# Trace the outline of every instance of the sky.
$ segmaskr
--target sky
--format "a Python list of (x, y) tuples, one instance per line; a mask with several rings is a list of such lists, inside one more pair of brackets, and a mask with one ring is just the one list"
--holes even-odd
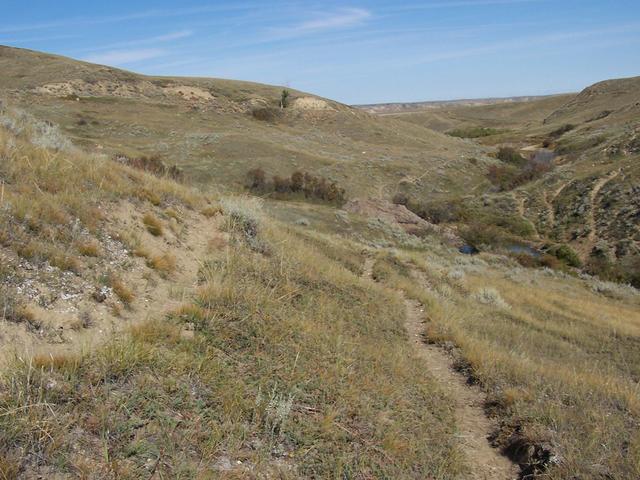
[(417, 1), (347, 0), (343, 1), (113, 0), (106, 2), (80, 0), (2, 0), (0, 44), (49, 52), (147, 74), (231, 78), (286, 86), (352, 104), (538, 95), (576, 91), (603, 79), (640, 75), (640, 0), (431, 0)]

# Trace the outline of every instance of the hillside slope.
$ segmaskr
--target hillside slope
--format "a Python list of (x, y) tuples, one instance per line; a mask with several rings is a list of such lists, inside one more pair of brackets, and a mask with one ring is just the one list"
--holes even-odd
[[(465, 158), (483, 156), (483, 149), (417, 126), (376, 117), (341, 104), (292, 90), (290, 109), (277, 109), (281, 88), (236, 81), (209, 79), (150, 77), (55, 56), (0, 46), (0, 95), (16, 105), (25, 107), (38, 118), (58, 124), (72, 140), (90, 150), (112, 154), (143, 155), (160, 155), (167, 163), (180, 165), (193, 180), (204, 185), (212, 180), (233, 190), (242, 188), (246, 171), (260, 166), (270, 175), (289, 175), (298, 168), (330, 178), (345, 187), (351, 196), (393, 192), (400, 181), (413, 182), (426, 193), (470, 189), (481, 177), (480, 170), (469, 166)], [(467, 176), (448, 174), (449, 169), (467, 170)], [(439, 171), (426, 183), (421, 180), (427, 172)]]
[[(582, 478), (637, 478), (640, 474), (640, 403), (638, 399), (640, 319), (638, 290), (570, 271), (523, 268), (511, 258), (486, 252), (473, 256), (460, 254), (443, 227), (419, 229), (403, 206), (376, 217), (377, 201), (353, 202), (363, 208), (339, 208), (329, 204), (213, 194), (230, 178), (213, 176), (196, 188), (155, 161), (135, 162), (76, 146), (57, 127), (22, 110), (2, 106), (0, 114), (0, 478), (106, 479), (175, 478), (323, 479), (327, 478), (470, 479), (512, 480), (538, 474), (554, 480)], [(109, 105), (112, 120), (133, 118), (134, 109), (179, 112), (185, 101), (164, 95), (155, 105), (136, 78), (122, 101), (88, 88), (79, 101), (17, 88), (5, 90), (15, 103), (34, 101), (34, 111), (68, 118), (67, 100), (86, 116), (91, 105)], [(529, 212), (521, 190), (480, 197), (482, 209), (514, 203), (518, 216)], [(588, 199), (592, 210), (608, 187), (628, 172), (613, 170), (594, 180)], [(283, 122), (264, 127), (293, 134), (295, 113), (285, 112)], [(220, 113), (220, 121), (254, 122), (247, 113)], [(358, 121), (332, 127), (362, 129), (370, 119), (346, 111)], [(395, 165), (389, 165), (376, 186), (396, 178)], [(454, 160), (441, 175), (465, 175)], [(199, 107), (179, 118), (182, 124), (199, 119)], [(485, 151), (469, 141), (450, 139), (447, 148), (461, 145)], [(464, 159), (481, 170), (492, 159)], [(438, 182), (438, 171), (427, 170), (426, 185)], [(626, 160), (627, 148), (616, 154)]]
[[(462, 210), (444, 216), (468, 223), (493, 224), (538, 247), (560, 244), (570, 245), (588, 270), (608, 278), (640, 285), (640, 278), (637, 273), (640, 262), (640, 206), (638, 199), (640, 182), (640, 77), (599, 82), (575, 96), (558, 96), (518, 103), (477, 106), (447, 106), (394, 116), (400, 120), (427, 126), (461, 137), (469, 137), (468, 142), (495, 147), (513, 147), (519, 153), (522, 166), (499, 160), (485, 170), (486, 177), (495, 184), (479, 185), (472, 196), (449, 196), (450, 203), (466, 205)], [(550, 165), (538, 165), (540, 171), (532, 173), (533, 164), (526, 161), (536, 156), (539, 151), (543, 158), (555, 157)], [(406, 189), (406, 193), (423, 202), (432, 200), (418, 191)], [(516, 238), (502, 243), (517, 243)]]

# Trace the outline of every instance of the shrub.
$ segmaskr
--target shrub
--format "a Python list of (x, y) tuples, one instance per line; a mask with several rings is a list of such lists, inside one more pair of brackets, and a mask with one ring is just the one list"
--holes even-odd
[(525, 159), (513, 149), (509, 147), (502, 147), (498, 153), (498, 157), (509, 165), (491, 165), (487, 173), (487, 177), (493, 185), (497, 186), (501, 191), (512, 189), (538, 178), (553, 168), (553, 154), (544, 151), (540, 151), (528, 159)]
[(411, 211), (420, 217), (428, 221), (436, 224), (443, 223), (449, 223), (469, 220), (470, 214), (462, 199), (454, 199), (420, 202), (409, 199), (405, 206)]
[(303, 193), (306, 199), (312, 198), (340, 205), (344, 203), (346, 199), (345, 189), (339, 187), (336, 182), (332, 182), (322, 177), (313, 175), (307, 172), (298, 171), (294, 171), (290, 177), (283, 177), (275, 175), (271, 178), (271, 182), (266, 181), (266, 173), (260, 168), (255, 168), (247, 172), (247, 189), (261, 193), (272, 192), (281, 196)]
[(579, 153), (584, 151), (595, 147), (601, 144), (607, 140), (607, 137), (603, 135), (597, 135), (599, 136), (594, 136), (584, 139), (580, 139), (573, 142), (563, 142), (556, 150), (557, 154), (565, 155), (571, 153)]
[(290, 93), (287, 89), (283, 89), (281, 93), (280, 106), (282, 108), (288, 108), (289, 104), (289, 101)]
[(143, 222), (148, 232), (155, 236), (162, 236), (163, 232), (162, 222), (151, 213), (146, 213), (143, 217)]
[(402, 192), (398, 192), (392, 197), (392, 202), (397, 205), (402, 205), (406, 206), (409, 202), (409, 197), (406, 193)]
[(526, 163), (526, 159), (515, 149), (511, 147), (500, 147), (496, 155), (496, 158), (506, 163), (517, 166), (521, 166)]
[(253, 169), (252, 169), (247, 172), (247, 188), (254, 190), (264, 190), (266, 186), (266, 173), (262, 168), (258, 167)]
[(480, 289), (474, 293), (473, 297), (480, 303), (506, 309), (511, 308), (504, 300), (496, 289), (492, 288), (485, 288)]
[(498, 134), (504, 131), (493, 128), (485, 127), (469, 127), (457, 129), (447, 132), (447, 135), (460, 138), (479, 138)]
[(262, 107), (257, 107), (251, 110), (251, 115), (257, 120), (268, 122), (274, 122), (279, 119), (282, 115), (281, 110), (277, 108), (266, 106)]
[(272, 180), (273, 182), (273, 187), (276, 192), (282, 193), (286, 193), (291, 191), (291, 184), (289, 178), (284, 178), (277, 176), (273, 176)]
[(159, 156), (144, 156), (131, 158), (123, 154), (119, 154), (114, 157), (114, 160), (122, 164), (141, 170), (148, 172), (156, 176), (161, 177), (167, 176), (177, 181), (180, 181), (184, 180), (184, 173), (180, 168), (175, 165), (167, 166)]
[(554, 256), (568, 265), (572, 267), (578, 268), (582, 266), (582, 262), (577, 254), (569, 245), (563, 244), (550, 247), (547, 252)]
[(553, 138), (557, 138), (574, 129), (576, 125), (570, 124), (566, 124), (549, 133), (549, 136)]
[(291, 174), (290, 185), (291, 191), (296, 192), (302, 191), (304, 184), (304, 173), (300, 171), (296, 171)]

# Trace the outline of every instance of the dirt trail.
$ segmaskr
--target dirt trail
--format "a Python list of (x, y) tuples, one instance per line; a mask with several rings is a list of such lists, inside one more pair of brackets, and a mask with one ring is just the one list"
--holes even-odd
[[(33, 331), (25, 324), (19, 324), (0, 320), (0, 367), (16, 356), (26, 358), (36, 355), (56, 355), (90, 351), (110, 338), (116, 333), (136, 324), (150, 319), (161, 318), (169, 311), (178, 307), (192, 296), (198, 285), (198, 273), (202, 261), (212, 255), (212, 249), (220, 250), (227, 241), (226, 234), (220, 230), (221, 217), (207, 218), (196, 213), (184, 212), (180, 233), (175, 233), (166, 227), (162, 237), (154, 237), (146, 231), (137, 211), (129, 203), (122, 203), (110, 211), (111, 230), (134, 232), (143, 239), (143, 244), (154, 254), (167, 253), (175, 259), (176, 270), (165, 277), (147, 266), (144, 258), (132, 257), (125, 251), (120, 252), (122, 259), (114, 261), (104, 260), (133, 294), (133, 299), (128, 307), (120, 307), (116, 310), (112, 305), (119, 305), (114, 294), (102, 302), (97, 302), (94, 297), (95, 285), (87, 280), (91, 272), (90, 268), (80, 276), (71, 277), (82, 284), (82, 291), (64, 300), (58, 299), (46, 308), (38, 306), (35, 299), (28, 304), (42, 326), (42, 332)], [(90, 323), (80, 328), (78, 318), (83, 312), (87, 312)], [(41, 282), (37, 284), (39, 291), (44, 291), (48, 284)], [(182, 332), (187, 336), (193, 332)]]
[[(486, 398), (478, 386), (469, 385), (463, 375), (454, 369), (453, 360), (442, 347), (425, 343), (423, 336), (426, 317), (423, 306), (417, 301), (406, 298), (402, 292), (398, 291), (404, 300), (406, 308), (405, 327), (409, 335), (411, 345), (417, 357), (422, 359), (430, 375), (437, 380), (454, 401), (455, 417), (458, 431), (457, 435), (473, 472), (473, 478), (477, 480), (510, 480), (518, 478), (518, 467), (489, 444), (488, 436), (495, 430), (496, 424), (487, 417), (483, 408)], [(363, 276), (367, 278), (372, 278), (373, 259), (366, 259)]]
[(571, 182), (564, 182), (549, 196), (549, 192), (544, 191), (542, 195), (542, 199), (547, 209), (547, 217), (548, 223), (547, 230), (551, 231), (555, 228), (556, 224), (555, 210), (554, 201), (560, 194)]
[(599, 193), (604, 186), (620, 174), (620, 169), (612, 172), (608, 175), (599, 179), (594, 185), (590, 194), (590, 207), (587, 222), (589, 228), (589, 232), (583, 250), (584, 255), (588, 256), (591, 252), (597, 240), (597, 229), (596, 214), (597, 202)]
[(525, 197), (519, 197), (514, 193), (512, 193), (512, 197), (515, 203), (517, 214), (526, 222), (530, 224), (534, 232), (535, 238), (540, 238), (540, 235), (534, 222), (529, 219), (526, 215), (526, 209), (525, 204), (526, 200)]

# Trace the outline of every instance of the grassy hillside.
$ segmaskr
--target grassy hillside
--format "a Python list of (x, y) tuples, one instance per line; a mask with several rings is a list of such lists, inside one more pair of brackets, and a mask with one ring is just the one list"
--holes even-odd
[(539, 125), (552, 113), (563, 106), (575, 96), (571, 95), (556, 95), (548, 97), (535, 98), (525, 101), (497, 103), (482, 105), (451, 105), (437, 106), (412, 112), (394, 114), (390, 113), (385, 116), (399, 119), (445, 133), (458, 129), (470, 129), (479, 127), (499, 129), (506, 132)]
[[(471, 235), (478, 245), (483, 242), (498, 246), (524, 242), (553, 251), (560, 244), (569, 245), (579, 258), (587, 270), (609, 279), (640, 285), (637, 273), (640, 260), (640, 243), (638, 189), (640, 174), (638, 159), (640, 155), (639, 139), (640, 77), (598, 83), (575, 96), (560, 96), (519, 103), (482, 106), (461, 106), (437, 108), (395, 116), (405, 122), (429, 126), (478, 144), (494, 146), (496, 153), (503, 147), (515, 148), (515, 156), (500, 158), (492, 165), (483, 165), (488, 184), (479, 184), (470, 196), (452, 195), (437, 207), (427, 205), (434, 199), (408, 187), (404, 192), (418, 203), (426, 203), (424, 213), (467, 224), (492, 224), (502, 230), (492, 237)], [(448, 213), (442, 214), (442, 205), (447, 203)], [(554, 157), (552, 161), (535, 159)], [(543, 152), (541, 157), (536, 157), (536, 152)]]
[[(331, 101), (292, 90), (289, 109), (278, 109), (282, 88), (235, 81), (207, 79), (150, 77), (55, 56), (0, 46), (0, 94), (13, 104), (25, 107), (38, 118), (58, 124), (66, 135), (86, 149), (109, 154), (123, 153), (131, 156), (158, 155), (168, 163), (180, 165), (191, 179), (202, 184), (215, 182), (233, 190), (241, 189), (248, 169), (261, 167), (270, 175), (288, 175), (298, 169), (322, 175), (346, 186), (351, 196), (378, 194), (381, 190), (391, 195), (400, 181), (412, 182), (427, 193), (470, 188), (481, 176), (480, 170), (469, 168), (465, 158), (482, 156), (482, 149), (420, 127), (393, 120), (382, 119)], [(465, 177), (448, 173), (449, 169), (469, 172)], [(425, 175), (430, 175), (429, 183), (420, 181)]]
[[(600, 279), (572, 268), (571, 244), (579, 260), (602, 260), (599, 271), (636, 257), (637, 183), (636, 120), (626, 105), (600, 119), (565, 127), (565, 116), (554, 122), (548, 105), (539, 108), (530, 127), (517, 116), (484, 128), (509, 128), (513, 149), (489, 158), (490, 148), (471, 139), (453, 138), (401, 120), (382, 119), (294, 91), (291, 106), (267, 121), (252, 114), (276, 102), (281, 89), (208, 79), (157, 79), (22, 50), (1, 49), (0, 63), (9, 70), (1, 93), (9, 98), (0, 115), (0, 478), (306, 478), (491, 479), (531, 478), (635, 478), (640, 476), (639, 397), (640, 296), (637, 289)], [(247, 167), (259, 166), (282, 175), (291, 173), (281, 162), (284, 150), (295, 151), (297, 166), (329, 178), (336, 172), (348, 173), (352, 195), (379, 194), (379, 202), (362, 202), (360, 210), (294, 195), (286, 201), (220, 193), (240, 188)], [(522, 169), (524, 147), (543, 142), (560, 154), (553, 169), (515, 188), (499, 191), (485, 175), (492, 164)], [(400, 191), (451, 230), (428, 226), (409, 234), (406, 210), (386, 208), (384, 201)], [(538, 258), (499, 254), (527, 244), (559, 247)], [(458, 234), (484, 248), (479, 255), (462, 255), (454, 245)], [(166, 143), (162, 161), (136, 156), (155, 153), (158, 142)], [(592, 252), (613, 244), (616, 260)], [(554, 111), (575, 117), (568, 101)], [(186, 174), (167, 168), (175, 160)], [(245, 157), (250, 147), (263, 157)]]
[[(321, 478), (361, 476), (416, 478), (436, 473), (441, 478), (455, 478), (469, 469), (453, 433), (455, 426), (446, 393), (404, 352), (403, 305), (392, 292), (361, 279), (363, 257), (353, 243), (313, 241), (290, 226), (265, 219), (256, 200), (226, 198), (215, 204), (190, 188), (76, 149), (54, 130), (19, 112), (6, 111), (3, 118), (13, 120), (13, 130), (0, 129), (2, 195), (1, 292), (3, 366), (0, 393), (0, 478), (138, 478), (155, 474), (177, 478), (224, 476), (228, 478)], [(105, 316), (121, 324), (104, 336)], [(193, 240), (200, 232), (206, 234), (203, 246)], [(94, 337), (90, 349), (79, 333)], [(71, 310), (68, 300), (84, 309)], [(55, 324), (66, 313), (68, 323)], [(190, 253), (197, 254), (194, 272)]]

